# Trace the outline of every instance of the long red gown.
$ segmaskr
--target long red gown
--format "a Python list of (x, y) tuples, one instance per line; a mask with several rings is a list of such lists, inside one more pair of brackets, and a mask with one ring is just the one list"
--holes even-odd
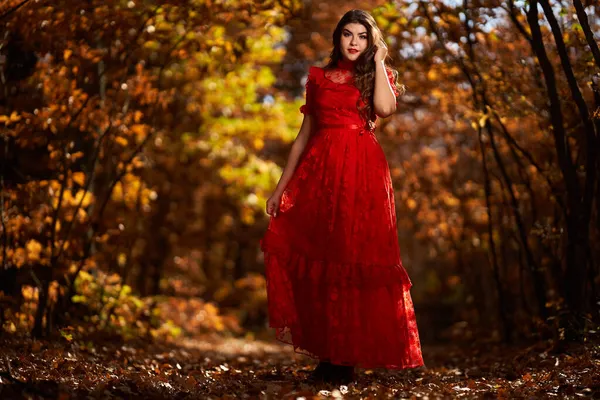
[[(424, 365), (410, 291), (412, 284), (400, 258), (393, 190), (389, 167), (383, 151), (372, 130), (365, 129), (365, 124), (359, 115), (357, 105), (362, 103), (359, 90), (352, 84), (353, 62), (342, 59), (334, 70), (310, 67), (306, 88), (306, 104), (301, 107), (301, 112), (312, 115), (315, 126), (294, 172), (283, 193), (278, 214), (271, 218), (264, 237), (260, 241), (264, 254), (268, 301), (269, 326), (274, 328), (278, 340), (292, 345), (297, 353), (338, 364), (369, 368), (405, 369)], [(388, 80), (393, 77), (388, 69)]]

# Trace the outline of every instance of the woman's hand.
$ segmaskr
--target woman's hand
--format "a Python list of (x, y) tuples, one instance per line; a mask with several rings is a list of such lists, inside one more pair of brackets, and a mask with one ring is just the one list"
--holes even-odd
[(275, 191), (267, 201), (266, 204), (266, 210), (267, 214), (271, 216), (276, 217), (278, 212), (281, 199), (282, 195), (283, 194), (277, 191)]
[(375, 45), (376, 49), (377, 49), (375, 54), (374, 57), (374, 61), (377, 62), (384, 61), (387, 55), (388, 51), (388, 50), (384, 43), (380, 43), (379, 45)]

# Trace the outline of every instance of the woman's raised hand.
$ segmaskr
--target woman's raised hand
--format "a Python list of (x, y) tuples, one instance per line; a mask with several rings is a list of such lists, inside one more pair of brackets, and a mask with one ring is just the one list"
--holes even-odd
[(375, 46), (377, 50), (374, 56), (374, 61), (377, 62), (384, 61), (386, 56), (387, 56), (388, 50), (384, 43), (379, 43), (381, 44), (375, 45)]

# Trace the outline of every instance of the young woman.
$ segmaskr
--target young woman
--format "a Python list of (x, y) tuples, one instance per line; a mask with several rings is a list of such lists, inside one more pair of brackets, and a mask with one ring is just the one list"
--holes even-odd
[(295, 351), (321, 360), (309, 379), (346, 383), (354, 380), (354, 367), (401, 369), (423, 366), (420, 342), (410, 293), (411, 281), (402, 263), (398, 244), (394, 195), (388, 163), (374, 134), (375, 120), (394, 114), (398, 97), (405, 89), (397, 83), (397, 72), (385, 66), (387, 49), (373, 16), (361, 10), (351, 10), (342, 17), (333, 34), (333, 48), (330, 61), (324, 68), (310, 67), (306, 86), (306, 104), (300, 108), (304, 118), (300, 131), (292, 147), (287, 164), (273, 194), (267, 201), (266, 211), (271, 217), (267, 230), (261, 241), (261, 248), (264, 253), (267, 283), (269, 326), (276, 329), (276, 339), (294, 346)]

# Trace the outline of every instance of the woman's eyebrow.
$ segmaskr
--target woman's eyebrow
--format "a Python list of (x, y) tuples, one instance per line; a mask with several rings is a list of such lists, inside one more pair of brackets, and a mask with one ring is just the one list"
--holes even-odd
[[(367, 34), (367, 31), (362, 32), (358, 33), (358, 35)], [(353, 33), (347, 29), (342, 30), (345, 32), (346, 32)]]

